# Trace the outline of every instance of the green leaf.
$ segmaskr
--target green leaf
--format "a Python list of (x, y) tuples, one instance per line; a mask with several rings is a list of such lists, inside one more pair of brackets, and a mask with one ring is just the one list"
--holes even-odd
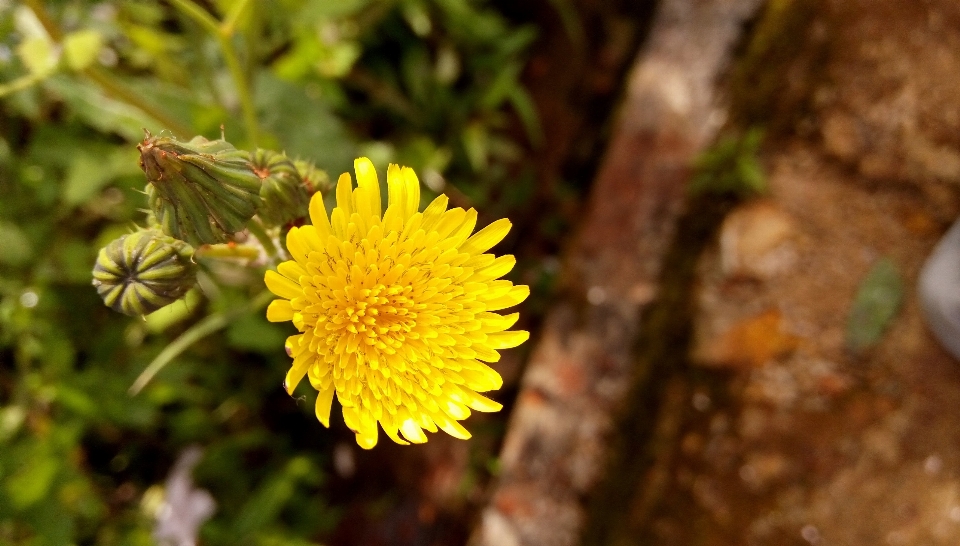
[(96, 150), (84, 150), (74, 156), (69, 167), (63, 191), (63, 200), (65, 205), (71, 207), (84, 203), (94, 196), (107, 184), (120, 176), (138, 174), (140, 170), (137, 163), (138, 156), (136, 150), (132, 147), (126, 146), (112, 149), (100, 147)]
[(234, 524), (234, 533), (239, 538), (247, 538), (253, 533), (275, 520), (280, 512), (293, 496), (301, 482), (310, 480), (311, 475), (316, 474), (316, 470), (310, 460), (304, 457), (296, 457), (291, 460), (280, 474), (272, 478), (258, 489), (244, 505)]
[(48, 456), (32, 457), (23, 468), (6, 480), (6, 489), (12, 503), (16, 508), (22, 509), (27, 508), (35, 504), (46, 496), (59, 469), (59, 462), (55, 458)]
[(893, 262), (888, 258), (881, 258), (871, 269), (858, 288), (848, 319), (847, 332), (847, 345), (853, 352), (861, 352), (875, 345), (880, 339), (900, 308), (903, 298), (903, 287), (902, 280)]
[(3, 249), (0, 253), (0, 264), (16, 266), (25, 264), (30, 261), (33, 255), (33, 251), (31, 242), (24, 232), (15, 224), (4, 222), (0, 222), (0, 243)]
[(75, 71), (79, 71), (83, 70), (92, 64), (96, 59), (103, 45), (103, 36), (97, 31), (88, 29), (70, 33), (63, 40), (64, 55), (68, 66)]
[(358, 12), (368, 4), (371, 0), (309, 0), (300, 12), (296, 20), (302, 23), (307, 22), (314, 22), (321, 19), (330, 18), (338, 18), (352, 15)]
[(248, 314), (239, 318), (230, 325), (227, 332), (228, 343), (233, 347), (268, 354), (280, 352), (280, 348), (283, 346), (287, 336), (278, 325), (268, 322), (262, 313)]
[(489, 153), (489, 135), (485, 127), (480, 122), (474, 122), (465, 128), (462, 135), (463, 146), (473, 170), (479, 172), (486, 166)]
[(17, 54), (24, 66), (34, 75), (41, 75), (49, 73), (56, 67), (58, 60), (58, 55), (53, 43), (44, 37), (36, 36), (28, 38), (21, 42), (17, 48)]

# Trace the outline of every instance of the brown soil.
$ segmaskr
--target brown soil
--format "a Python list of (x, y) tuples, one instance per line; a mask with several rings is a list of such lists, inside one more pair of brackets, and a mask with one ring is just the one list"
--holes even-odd
[[(658, 469), (662, 479), (654, 494), (656, 501), (637, 543), (665, 545), (919, 545), (960, 543), (960, 388), (960, 365), (939, 347), (924, 327), (914, 289), (919, 268), (946, 227), (957, 215), (960, 148), (960, 5), (949, 1), (903, 2), (894, 0), (852, 1), (827, 1), (805, 29), (823, 45), (823, 65), (810, 64), (810, 56), (784, 65), (783, 72), (796, 78), (798, 62), (803, 62), (809, 93), (804, 112), (786, 132), (769, 143), (764, 156), (771, 192), (766, 199), (742, 204), (726, 218), (717, 241), (700, 261), (693, 355), (695, 365), (662, 399), (680, 401), (673, 406), (662, 404), (659, 420), (680, 419)], [(846, 345), (847, 318), (859, 284), (880, 257), (892, 259), (905, 283), (904, 305), (877, 346), (863, 354), (853, 354)]]

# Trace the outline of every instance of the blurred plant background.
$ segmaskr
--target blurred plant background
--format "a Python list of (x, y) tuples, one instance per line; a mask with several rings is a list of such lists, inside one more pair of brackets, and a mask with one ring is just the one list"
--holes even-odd
[[(42, 545), (89, 544), (153, 544), (154, 517), (164, 497), (164, 483), (179, 454), (194, 443), (206, 450), (193, 478), (216, 499), (217, 511), (200, 533), (202, 544), (316, 544), (332, 533), (343, 519), (353, 485), (331, 485), (334, 445), (349, 434), (339, 421), (329, 432), (314, 421), (312, 404), (285, 396), (280, 385), (289, 361), (282, 348), (287, 329), (266, 322), (261, 309), (250, 310), (249, 301), (262, 290), (262, 271), (207, 264), (198, 289), (181, 302), (139, 321), (106, 309), (89, 283), (97, 249), (142, 222), (144, 176), (138, 167), (136, 147), (145, 130), (182, 137), (224, 135), (241, 149), (272, 148), (315, 163), (333, 176), (351, 169), (354, 156), (368, 155), (381, 170), (391, 161), (415, 167), (426, 187), (424, 200), (443, 190), (457, 206), (477, 206), (482, 225), (499, 216), (513, 217), (516, 228), (504, 247), (516, 246), (517, 233), (538, 229), (535, 221), (522, 219), (537, 189), (528, 153), (544, 138), (532, 99), (520, 80), (539, 29), (483, 0), (170, 0), (164, 1), (0, 0), (0, 543)], [(127, 392), (143, 369), (179, 335), (210, 314), (232, 317), (227, 326), (195, 343), (134, 396)], [(469, 480), (485, 480), (496, 467), (492, 455), (503, 424), (495, 418), (470, 465)], [(555, 267), (541, 267), (522, 255), (518, 275), (537, 289), (529, 308), (541, 307)], [(384, 512), (385, 485), (356, 486), (370, 497), (370, 510)], [(557, 239), (565, 220), (557, 213), (548, 220)], [(576, 199), (578, 189), (560, 189), (558, 199)], [(565, 9), (562, 1), (544, 9)]]

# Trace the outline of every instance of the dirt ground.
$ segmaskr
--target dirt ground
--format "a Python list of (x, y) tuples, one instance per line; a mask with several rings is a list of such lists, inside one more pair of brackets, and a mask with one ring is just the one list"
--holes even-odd
[[(768, 173), (770, 196), (744, 203), (726, 217), (717, 239), (699, 262), (693, 360), (695, 367), (676, 390), (682, 401), (672, 416), (682, 421), (673, 434), (675, 451), (666, 456), (656, 506), (646, 523), (643, 543), (670, 545), (946, 545), (960, 542), (960, 364), (937, 345), (923, 323), (914, 286), (924, 259), (957, 213), (960, 152), (960, 5), (945, 1), (829, 1), (808, 29), (826, 48), (823, 64), (814, 65), (808, 107), (791, 131), (766, 145), (762, 158)], [(872, 266), (881, 258), (891, 259), (903, 281), (905, 302), (876, 347), (856, 355), (847, 346), (847, 321), (858, 287)]]

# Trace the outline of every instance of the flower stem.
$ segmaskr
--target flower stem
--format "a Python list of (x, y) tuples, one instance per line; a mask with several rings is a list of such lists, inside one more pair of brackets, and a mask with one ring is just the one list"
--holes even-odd
[(228, 311), (211, 314), (193, 326), (164, 348), (150, 363), (138, 377), (127, 392), (132, 396), (137, 395), (163, 368), (184, 351), (199, 340), (225, 327), (233, 320), (245, 314), (259, 309), (268, 304), (275, 297), (270, 291), (266, 290), (253, 297), (246, 305)]
[(195, 255), (198, 258), (229, 258), (256, 259), (260, 254), (258, 249), (252, 247), (223, 244), (214, 244), (202, 246), (196, 250)]
[(244, 13), (251, 2), (251, 0), (237, 0), (231, 7), (220, 27), (221, 33), (227, 36), (232, 36), (236, 25), (239, 19)]
[(217, 39), (226, 64), (236, 87), (246, 129), (248, 139), (251, 146), (257, 147), (259, 138), (259, 129), (256, 112), (248, 79), (237, 57), (231, 40), (234, 34), (237, 21), (251, 1), (241, 0), (234, 5), (224, 22), (220, 23), (211, 15), (192, 0), (170, 0), (172, 4), (197, 23), (206, 31)]
[(265, 229), (256, 218), (255, 218), (247, 223), (247, 229), (261, 244), (269, 257), (274, 261), (278, 255), (278, 250), (271, 237), (267, 234)]

